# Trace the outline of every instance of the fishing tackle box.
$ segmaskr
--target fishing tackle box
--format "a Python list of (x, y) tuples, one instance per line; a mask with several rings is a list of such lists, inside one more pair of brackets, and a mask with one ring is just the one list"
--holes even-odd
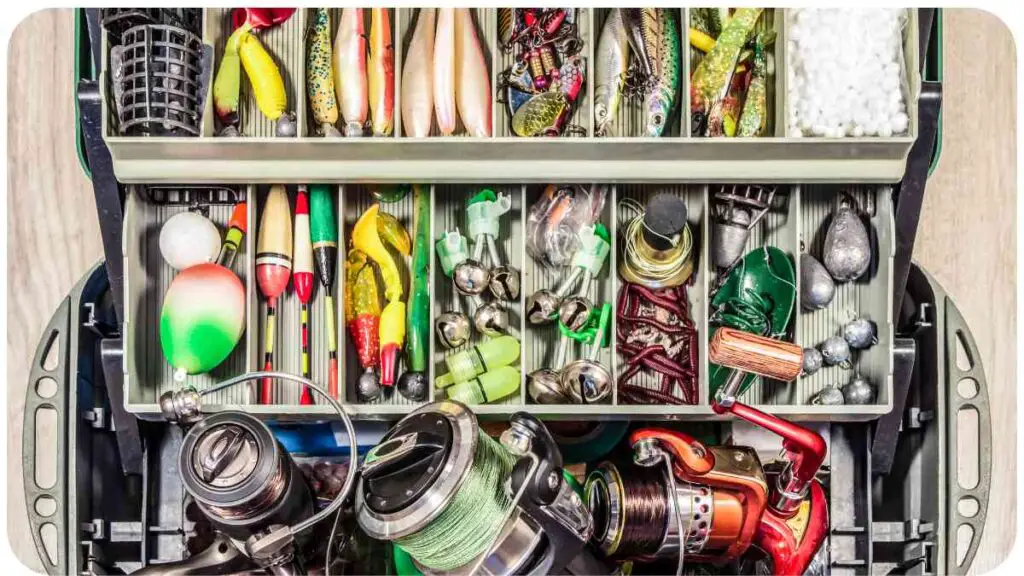
[[(710, 270), (707, 263), (712, 195), (721, 183), (777, 184), (781, 200), (752, 233), (748, 249), (776, 244), (798, 263), (800, 253), (817, 245), (839, 191), (850, 193), (870, 223), (876, 256), (868, 281), (841, 286), (829, 310), (813, 314), (796, 313), (792, 337), (809, 346), (834, 333), (851, 312), (869, 315), (879, 326), (879, 341), (856, 367), (878, 386), (878, 403), (870, 406), (812, 407), (809, 396), (841, 375), (826, 371), (791, 385), (757, 383), (742, 399), (763, 409), (817, 427), (830, 441), (831, 570), (841, 573), (961, 573), (970, 566), (984, 527), (990, 471), (990, 435), (984, 374), (968, 328), (947, 295), (909, 261), (927, 173), (937, 156), (941, 85), (941, 12), (912, 9), (905, 42), (911, 132), (903, 138), (818, 140), (777, 137), (732, 141), (689, 138), (683, 117), (674, 136), (656, 141), (632, 138), (516, 139), (503, 134), (502, 113), (495, 104), (496, 137), (485, 142), (470, 138), (326, 140), (311, 135), (300, 105), (298, 139), (274, 139), (251, 111), (243, 122), (248, 138), (214, 139), (210, 109), (198, 138), (130, 138), (113, 136), (105, 92), (106, 32), (101, 31), (95, 10), (78, 10), (79, 102), (83, 162), (93, 178), (107, 260), (82, 281), (54, 316), (37, 351), (26, 402), (24, 470), (31, 527), (46, 569), (54, 573), (131, 569), (182, 558), (196, 524), (176, 476), (174, 461), (180, 433), (158, 420), (157, 397), (174, 386), (161, 355), (155, 329), (161, 295), (172, 277), (155, 244), (160, 224), (200, 197), (218, 225), (227, 221), (230, 201), (248, 199), (249, 233), (234, 267), (247, 286), (247, 335), (228, 361), (214, 375), (189, 378), (198, 386), (257, 367), (263, 305), (254, 285), (254, 233), (270, 182), (334, 181), (342, 236), (371, 201), (363, 182), (431, 181), (433, 236), (461, 224), (463, 201), (485, 185), (512, 198), (512, 211), (502, 218), (500, 253), (523, 272), (523, 296), (556, 280), (525, 254), (523, 223), (543, 181), (608, 181), (609, 196), (602, 217), (615, 238), (625, 219), (620, 199), (644, 200), (656, 191), (670, 191), (685, 199), (698, 253), (690, 303), (700, 340), (701, 404), (690, 406), (580, 406), (530, 404), (524, 389), (504, 403), (474, 408), (482, 417), (499, 420), (522, 408), (548, 419), (616, 419), (679, 421), (715, 419), (708, 403), (706, 332)], [(304, 101), (301, 71), (305, 9), (284, 26), (261, 37), (284, 66), (300, 65), (289, 74), (289, 102)], [(319, 421), (330, 414), (322, 407), (301, 407), (288, 395), (272, 406), (253, 405), (245, 392), (229, 391), (213, 398), (214, 409), (241, 409), (278, 422)], [(291, 293), (281, 302), (278, 369), (298, 371), (297, 306)], [(553, 341), (526, 326), (520, 301), (509, 312), (525, 336), (520, 362), (524, 374), (541, 365)], [(395, 421), (413, 408), (397, 394), (386, 403), (360, 404), (346, 383), (342, 400), (357, 418)], [(215, 46), (223, 42), (229, 10), (203, 9), (203, 40)], [(451, 285), (431, 262), (432, 320), (452, 299)], [(598, 297), (612, 302), (618, 290), (616, 249), (598, 282)], [(493, 8), (474, 11), (491, 55), (497, 54)], [(342, 382), (359, 372), (355, 356), (342, 336)], [(406, 43), (411, 14), (399, 8), (395, 23), (396, 49)], [(581, 27), (592, 49), (599, 10), (584, 10)], [(412, 215), (411, 197), (385, 207), (407, 225)], [(313, 345), (327, 337), (315, 314), (325, 299), (319, 293), (313, 305)], [(775, 61), (785, 63), (783, 10), (773, 11), (781, 36)], [(38, 445), (36, 435), (43, 429), (57, 429), (58, 447)], [(442, 351), (432, 342), (431, 378), (444, 372)], [(312, 376), (323, 382), (327, 358), (314, 357)], [(601, 358), (616, 370), (619, 362), (613, 346)], [(785, 86), (776, 85), (776, 109), (784, 105)], [(256, 109), (243, 93), (242, 114)], [(743, 425), (722, 424), (740, 437)], [(754, 444), (760, 432), (744, 433)]]

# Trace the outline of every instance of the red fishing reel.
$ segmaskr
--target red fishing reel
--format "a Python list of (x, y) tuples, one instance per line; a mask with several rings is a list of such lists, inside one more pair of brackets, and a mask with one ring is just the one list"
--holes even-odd
[(758, 526), (754, 545), (770, 557), (774, 574), (802, 574), (817, 552), (828, 533), (828, 509), (824, 489), (815, 477), (826, 456), (827, 448), (821, 436), (810, 430), (730, 399), (727, 406), (715, 401), (713, 408), (718, 414), (729, 413), (783, 437), (783, 468), (774, 478), (769, 495), (768, 505)]

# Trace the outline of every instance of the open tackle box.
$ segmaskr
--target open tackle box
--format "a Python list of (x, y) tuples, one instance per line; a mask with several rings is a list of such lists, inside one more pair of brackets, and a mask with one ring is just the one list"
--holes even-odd
[[(208, 530), (178, 479), (177, 458), (182, 432), (160, 420), (159, 396), (178, 387), (159, 349), (158, 321), (162, 297), (175, 273), (159, 254), (160, 224), (200, 201), (215, 224), (225, 226), (233, 203), (246, 200), (248, 231), (233, 267), (246, 288), (246, 334), (227, 360), (210, 374), (187, 377), (198, 389), (261, 367), (265, 305), (255, 283), (255, 234), (271, 183), (287, 183), (292, 203), (298, 182), (331, 182), (341, 246), (345, 246), (357, 217), (374, 202), (368, 191), (379, 183), (426, 182), (431, 204), (431, 239), (464, 223), (465, 199), (486, 187), (508, 197), (512, 208), (501, 219), (498, 252), (522, 272), (522, 298), (507, 305), (510, 323), (522, 337), (519, 392), (498, 403), (473, 407), (481, 419), (500, 421), (521, 410), (550, 421), (654, 422), (683, 430), (711, 428), (718, 437), (764, 449), (766, 462), (778, 446), (759, 430), (715, 415), (710, 403), (708, 329), (714, 271), (708, 262), (715, 194), (725, 186), (773, 185), (777, 193), (767, 215), (751, 232), (746, 249), (776, 246), (791, 260), (800, 279), (800, 254), (817, 250), (840, 192), (854, 199), (871, 233), (873, 260), (865, 279), (841, 285), (828, 308), (815, 312), (795, 311), (788, 340), (813, 347), (855, 316), (868, 316), (877, 326), (877, 344), (857, 357), (855, 369), (877, 386), (874, 403), (860, 406), (820, 406), (810, 400), (826, 386), (844, 384), (850, 373), (831, 368), (789, 384), (759, 379), (739, 400), (816, 429), (830, 445), (820, 476), (830, 492), (826, 571), (838, 574), (966, 573), (982, 536), (988, 502), (990, 447), (987, 392), (979, 356), (967, 325), (941, 287), (910, 261), (927, 173), (937, 157), (941, 85), (941, 11), (911, 10), (905, 37), (909, 135), (891, 138), (792, 138), (785, 134), (785, 72), (775, 73), (773, 136), (732, 140), (693, 138), (687, 112), (659, 140), (622, 135), (636, 132), (637, 111), (624, 105), (608, 138), (594, 135), (590, 70), (573, 139), (515, 139), (499, 101), (492, 108), (493, 138), (480, 139), (456, 132), (455, 138), (403, 137), (396, 89), (394, 137), (331, 140), (319, 137), (304, 105), (305, 32), (312, 11), (301, 9), (284, 25), (261, 37), (283, 69), (289, 102), (296, 102), (298, 138), (277, 138), (243, 87), (239, 138), (218, 138), (209, 99), (196, 137), (119, 137), (106, 93), (110, 90), (107, 34), (95, 10), (77, 11), (82, 162), (93, 179), (107, 258), (69, 296), (50, 322), (35, 358), (26, 404), (24, 470), (31, 529), (48, 573), (112, 573), (177, 561), (196, 553)], [(614, 387), (610, 403), (601, 405), (535, 404), (528, 393), (526, 374), (549, 363), (557, 334), (528, 324), (524, 297), (559, 280), (526, 253), (526, 218), (547, 182), (601, 182), (608, 195), (599, 219), (608, 229), (614, 245), (591, 294), (613, 304), (621, 288), (618, 239), (631, 214), (624, 200), (643, 203), (659, 192), (683, 199), (696, 255), (688, 307), (698, 333), (698, 402), (694, 405), (636, 405), (623, 403)], [(257, 405), (250, 390), (237, 388), (216, 393), (207, 408), (240, 410), (283, 426), (318, 427), (332, 416), (327, 406), (301, 406), (291, 388), (281, 387), (273, 405)], [(340, 400), (361, 426), (373, 428), (372, 420), (396, 421), (419, 406), (398, 394), (373, 402), (360, 402), (353, 387), (361, 369), (343, 322), (339, 322)], [(298, 303), (290, 290), (279, 302), (276, 369), (299, 371)], [(498, 47), (496, 9), (473, 10), (494, 85), (510, 56)], [(219, 62), (230, 26), (230, 9), (202, 9), (201, 42), (209, 47), (205, 66)], [(430, 252), (431, 324), (458, 296)], [(397, 84), (416, 11), (393, 10)], [(579, 9), (579, 28), (589, 60), (608, 9)], [(779, 70), (785, 64), (785, 10), (775, 9), (768, 20), (778, 33), (774, 59)], [(445, 372), (445, 350), (431, 337), (428, 383)], [(384, 208), (409, 228), (413, 217), (412, 195)], [(598, 358), (617, 375), (626, 365), (613, 340)], [(326, 380), (327, 356), (313, 354), (310, 375), (318, 382)], [(323, 322), (312, 322), (311, 346), (318, 350), (328, 338)], [(58, 446), (41, 446), (37, 434), (47, 427), (58, 429)], [(326, 295), (318, 289), (310, 307), (313, 319), (323, 312)], [(333, 298), (343, 319), (343, 273)], [(683, 91), (689, 76), (689, 58), (684, 57)], [(399, 268), (408, 286), (408, 258)], [(432, 386), (429, 401), (443, 398)]]

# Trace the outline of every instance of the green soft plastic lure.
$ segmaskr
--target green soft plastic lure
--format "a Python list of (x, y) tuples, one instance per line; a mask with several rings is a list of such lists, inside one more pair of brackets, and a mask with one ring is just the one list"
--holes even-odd
[(738, 8), (725, 24), (712, 49), (701, 61), (691, 78), (691, 109), (694, 114), (707, 115), (716, 101), (725, 97), (741, 51), (761, 15), (763, 8)]
[(753, 59), (752, 78), (746, 94), (746, 98), (740, 118), (738, 130), (738, 137), (754, 137), (765, 136), (767, 129), (767, 62), (766, 47), (771, 41), (771, 35), (758, 34), (754, 48)]
[(645, 97), (644, 110), (644, 121), (646, 136), (657, 137), (661, 136), (676, 105), (678, 97), (681, 73), (680, 51), (681, 52), (680, 38), (674, 9), (657, 9), (660, 28), (657, 73), (654, 85)]
[(416, 184), (413, 188), (413, 200), (415, 208), (412, 271), (413, 277), (407, 317), (407, 347), (406, 352), (409, 371), (426, 372), (428, 367), (430, 328), (430, 297), (428, 287), (430, 254), (431, 250), (430, 220), (431, 214), (429, 190)]

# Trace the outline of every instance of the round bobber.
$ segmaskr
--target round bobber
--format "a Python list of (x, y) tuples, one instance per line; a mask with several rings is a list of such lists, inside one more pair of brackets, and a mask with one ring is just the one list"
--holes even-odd
[(208, 263), (187, 268), (176, 276), (164, 297), (160, 320), (160, 343), (167, 361), (175, 370), (175, 380), (181, 381), (188, 375), (207, 372), (223, 362), (239, 342), (245, 328), (245, 289), (237, 276), (225, 267), (216, 264)]

